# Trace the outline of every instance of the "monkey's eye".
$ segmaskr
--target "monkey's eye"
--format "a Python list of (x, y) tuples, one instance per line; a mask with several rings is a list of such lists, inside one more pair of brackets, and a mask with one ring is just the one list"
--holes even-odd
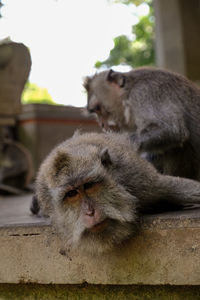
[(91, 188), (97, 183), (93, 182), (88, 182), (83, 185), (84, 186), (84, 190), (86, 190)]
[(70, 190), (67, 192), (66, 193), (63, 199), (63, 203), (68, 203), (66, 204), (73, 205), (78, 204), (80, 199), (80, 195), (78, 191), (75, 189), (71, 190)]
[(77, 190), (71, 190), (65, 194), (65, 199), (66, 197), (69, 198), (74, 197), (78, 194)]

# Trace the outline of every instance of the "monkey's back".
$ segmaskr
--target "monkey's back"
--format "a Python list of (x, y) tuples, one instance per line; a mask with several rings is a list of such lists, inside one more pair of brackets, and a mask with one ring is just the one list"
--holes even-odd
[[(128, 84), (127, 89), (133, 89), (133, 96), (131, 100), (134, 107), (135, 104), (134, 93), (137, 93), (137, 98), (140, 93), (144, 99), (139, 100), (144, 101), (143, 106), (145, 110), (147, 101), (149, 106), (153, 105), (156, 111), (156, 105), (163, 102), (163, 106), (166, 102), (166, 113), (170, 114), (170, 110), (167, 112), (167, 103), (172, 103), (177, 105), (177, 111), (179, 111), (183, 114), (184, 122), (190, 133), (189, 141), (197, 155), (200, 158), (200, 88), (192, 82), (183, 76), (179, 74), (169, 71), (156, 68), (138, 68), (127, 73), (127, 78)], [(154, 102), (151, 104), (152, 100)], [(159, 116), (162, 118), (162, 115)]]
[(150, 86), (150, 89), (156, 88), (157, 94), (159, 91), (159, 98), (162, 98), (162, 95), (168, 94), (171, 100), (176, 102), (180, 101), (187, 111), (191, 112), (191, 103), (196, 106), (192, 110), (195, 114), (195, 108), (200, 111), (200, 88), (195, 84), (180, 74), (170, 71), (157, 68), (145, 67), (141, 67), (126, 73), (128, 84), (129, 82), (129, 90), (131, 86), (134, 90), (135, 86), (140, 85), (144, 86), (146, 85)]

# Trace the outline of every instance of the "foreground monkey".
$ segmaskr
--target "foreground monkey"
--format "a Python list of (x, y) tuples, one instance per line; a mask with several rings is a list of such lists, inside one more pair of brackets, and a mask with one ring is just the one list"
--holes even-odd
[(159, 174), (154, 167), (135, 152), (127, 134), (110, 133), (104, 134), (89, 133), (81, 135), (77, 134), (54, 149), (45, 160), (40, 167), (36, 182), (36, 196), (44, 214), (49, 215), (62, 238), (66, 247), (74, 248), (95, 254), (105, 252), (133, 235), (138, 218), (142, 213), (191, 207), (200, 204), (200, 183), (192, 180)]
[(106, 130), (113, 129), (132, 132), (132, 138), (140, 154), (152, 162), (161, 173), (170, 175), (183, 177), (200, 180), (200, 89), (196, 87), (193, 83), (180, 75), (164, 70), (149, 68), (139, 68), (132, 71), (125, 73), (111, 71), (104, 71), (91, 77), (87, 77), (84, 84), (88, 95), (88, 110), (97, 114), (100, 125)]

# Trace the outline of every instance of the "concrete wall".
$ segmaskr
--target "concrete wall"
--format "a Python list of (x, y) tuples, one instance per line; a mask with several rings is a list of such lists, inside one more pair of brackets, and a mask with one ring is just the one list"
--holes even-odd
[(77, 129), (79, 129), (84, 132), (85, 131), (101, 131), (94, 117), (90, 116), (84, 115), (83, 110), (79, 108), (67, 106), (52, 105), (36, 104), (23, 105), (23, 110), (19, 117), (18, 124), (18, 129), (19, 139), (22, 144), (28, 148), (32, 155), (34, 167), (34, 171), (36, 172), (40, 164), (45, 157), (52, 149), (55, 146), (66, 139), (72, 136)]

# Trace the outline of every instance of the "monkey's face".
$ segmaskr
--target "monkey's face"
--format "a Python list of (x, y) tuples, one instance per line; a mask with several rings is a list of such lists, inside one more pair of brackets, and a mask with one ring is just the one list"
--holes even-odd
[(96, 113), (98, 121), (103, 130), (108, 131), (108, 130), (119, 131), (119, 129), (123, 127), (124, 122), (123, 109), (123, 105), (121, 97), (122, 95), (122, 89), (116, 83), (110, 82), (107, 78), (109, 72), (105, 71), (98, 74), (90, 78), (86, 78), (84, 85), (86, 89), (88, 98), (87, 108), (90, 113)]
[(116, 244), (118, 244), (129, 237), (133, 231), (134, 227), (132, 223), (135, 221), (134, 210), (134, 202), (132, 197), (127, 197), (127, 192), (120, 188), (104, 182), (104, 180), (97, 182), (88, 180), (83, 183), (75, 185), (72, 187), (66, 186), (66, 194), (63, 190), (64, 195), (59, 200), (59, 205), (55, 207), (56, 213), (56, 219), (58, 223), (59, 229), (65, 240), (67, 245), (90, 252), (99, 253), (103, 252), (111, 248)]
[(130, 236), (133, 232), (136, 219), (136, 198), (129, 193), (116, 179), (112, 174), (112, 168), (117, 168), (113, 164), (112, 159), (109, 155), (107, 149), (103, 151), (99, 151), (96, 147), (83, 145), (78, 147), (74, 147), (69, 145), (67, 153), (59, 152), (55, 158), (51, 162), (52, 166), (51, 173), (52, 178), (48, 183), (49, 187), (49, 191), (52, 197), (52, 216), (54, 223), (58, 229), (68, 247), (77, 248), (80, 250), (95, 253), (101, 253), (111, 249), (114, 245), (119, 244)]

